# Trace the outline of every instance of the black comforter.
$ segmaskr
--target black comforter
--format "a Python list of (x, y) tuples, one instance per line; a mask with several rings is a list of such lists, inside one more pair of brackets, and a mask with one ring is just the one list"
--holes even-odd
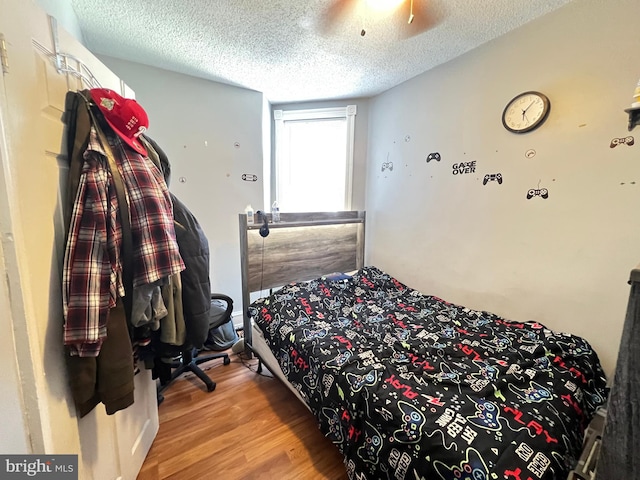
[(287, 378), (301, 394), (319, 421), (320, 428), (344, 454), (349, 479), (448, 480), (511, 480), (564, 479), (575, 464), (581, 449), (584, 431), (596, 408), (606, 401), (605, 379), (595, 351), (580, 337), (552, 331), (535, 322), (513, 323), (496, 315), (459, 306), (419, 293), (374, 267), (366, 267), (344, 281), (327, 278), (285, 286), (272, 295), (254, 302), (250, 310)]

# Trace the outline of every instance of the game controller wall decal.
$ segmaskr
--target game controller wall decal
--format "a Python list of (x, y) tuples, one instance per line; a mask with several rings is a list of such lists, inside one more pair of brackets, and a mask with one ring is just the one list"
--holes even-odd
[(389, 162), (389, 161), (382, 164), (381, 171), (383, 172), (386, 170), (393, 171), (393, 162)]
[(253, 174), (248, 174), (244, 173), (246, 174), (242, 174), (242, 180), (247, 181), (255, 182), (258, 178), (257, 175)]
[(549, 195), (548, 191), (545, 187), (541, 189), (529, 189), (527, 193), (527, 199), (531, 199), (535, 196), (539, 196), (543, 198), (543, 199), (547, 199)]
[(441, 161), (441, 157), (440, 153), (436, 152), (434, 152), (427, 155), (426, 162), (428, 163), (433, 160), (440, 162)]
[(544, 199), (547, 199), (549, 195), (548, 189), (546, 188), (540, 188), (540, 182), (539, 180), (537, 188), (533, 189), (529, 189), (526, 196), (527, 199), (530, 199), (536, 196), (538, 196)]
[(500, 173), (495, 173), (491, 174), (486, 174), (484, 177), (483, 181), (483, 185), (485, 185), (489, 182), (491, 181), (495, 181), (499, 184), (502, 184), (503, 180), (502, 174)]
[(613, 138), (610, 144), (610, 148), (614, 148), (620, 144), (626, 144), (627, 146), (631, 146), (635, 144), (634, 137), (632, 136), (626, 136), (628, 137), (620, 138)]

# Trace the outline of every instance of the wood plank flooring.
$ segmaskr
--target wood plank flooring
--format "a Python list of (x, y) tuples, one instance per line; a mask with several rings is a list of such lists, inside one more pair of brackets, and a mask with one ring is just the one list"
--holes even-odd
[(158, 434), (138, 476), (138, 480), (202, 480), (206, 479), (227, 480), (347, 480), (341, 455), (332, 443), (321, 433), (313, 416), (287, 388), (265, 368), (262, 375), (256, 374), (257, 360), (242, 361), (240, 357), (230, 352), (231, 364), (225, 367), (219, 359), (200, 365), (217, 384), (216, 391), (208, 393), (200, 380), (191, 373), (183, 375), (164, 392), (165, 400), (159, 406), (160, 425)]

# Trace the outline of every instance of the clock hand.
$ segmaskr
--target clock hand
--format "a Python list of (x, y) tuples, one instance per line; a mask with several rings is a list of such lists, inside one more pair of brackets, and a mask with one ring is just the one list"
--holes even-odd
[(523, 116), (529, 108), (533, 105), (534, 101), (532, 101), (523, 111)]
[(523, 121), (526, 120), (528, 124), (529, 122), (529, 121), (527, 117), (526, 118), (526, 113), (529, 108), (533, 105), (534, 101), (532, 101), (526, 108), (522, 110), (522, 119)]

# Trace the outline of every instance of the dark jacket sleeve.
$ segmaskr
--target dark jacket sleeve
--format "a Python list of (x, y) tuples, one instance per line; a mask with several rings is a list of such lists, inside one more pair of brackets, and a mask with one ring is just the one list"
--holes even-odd
[(176, 236), (179, 250), (186, 268), (181, 274), (183, 310), (185, 322), (187, 343), (197, 348), (201, 348), (207, 337), (209, 326), (209, 315), (211, 304), (211, 296), (209, 272), (209, 263), (210, 257), (208, 240), (196, 218), (189, 210), (175, 195), (171, 194), (173, 204)]
[(107, 336), (97, 357), (67, 356), (71, 390), (79, 417), (86, 416), (100, 401), (105, 405), (106, 413), (110, 415), (129, 406), (134, 403), (134, 361), (124, 308), (121, 299), (109, 312), (107, 323)]

